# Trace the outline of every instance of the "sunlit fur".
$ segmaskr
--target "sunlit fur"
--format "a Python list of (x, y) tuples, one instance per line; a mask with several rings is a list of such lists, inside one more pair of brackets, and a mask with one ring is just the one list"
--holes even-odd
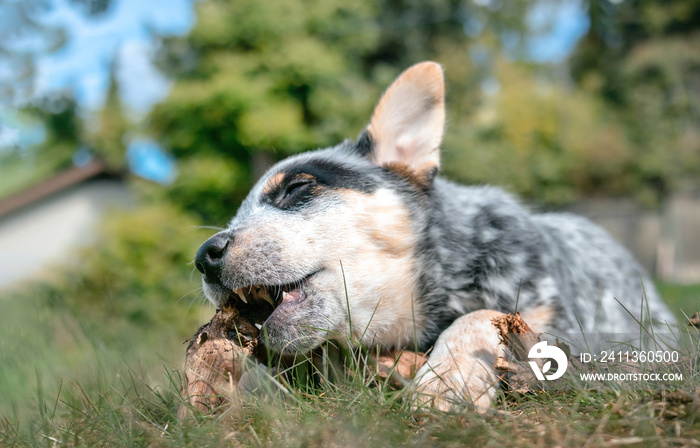
[[(584, 218), (566, 214), (535, 214), (501, 189), (487, 186), (462, 187), (435, 176), (439, 168), (439, 145), (444, 127), (443, 73), (436, 63), (423, 63), (410, 68), (389, 88), (376, 109), (369, 126), (356, 141), (345, 141), (337, 146), (293, 156), (275, 165), (257, 182), (223, 233), (229, 240), (219, 285), (204, 281), (204, 293), (217, 306), (221, 306), (234, 288), (256, 285), (282, 285), (308, 278), (304, 300), (279, 305), (263, 325), (269, 348), (282, 353), (306, 352), (328, 339), (344, 342), (348, 339), (389, 348), (432, 348), (436, 355), (474, 340), (490, 344), (495, 337), (483, 322), (472, 325), (480, 314), (458, 320), (454, 329), (450, 326), (460, 317), (479, 310), (511, 312), (517, 308), (530, 316), (534, 328), (559, 334), (576, 331), (634, 332), (639, 326), (627, 310), (638, 316), (644, 299), (646, 317), (672, 322), (673, 318), (637, 261), (602, 229)], [(474, 360), (467, 346), (456, 367), (477, 368), (491, 362)], [(464, 384), (479, 384), (492, 379), (492, 373)], [(293, 182), (314, 181), (294, 191)], [(461, 396), (474, 398), (473, 391), (464, 391)]]

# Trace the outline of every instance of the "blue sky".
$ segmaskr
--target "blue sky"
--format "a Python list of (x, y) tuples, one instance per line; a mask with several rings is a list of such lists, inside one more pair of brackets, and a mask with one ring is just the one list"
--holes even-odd
[(121, 82), (123, 98), (128, 106), (138, 113), (143, 113), (166, 95), (169, 89), (169, 83), (152, 65), (150, 61), (155, 50), (151, 30), (161, 33), (174, 34), (184, 34), (191, 28), (194, 18), (192, 2), (188, 0), (113, 0), (110, 10), (97, 19), (87, 19), (65, 0), (58, 0), (53, 11), (42, 18), (42, 22), (66, 27), (70, 35), (68, 44), (58, 52), (44, 56), (38, 61), (37, 82), (37, 92), (42, 93), (57, 89), (72, 88), (80, 104), (89, 109), (98, 108), (102, 103), (108, 82), (108, 71), (110, 62), (115, 55), (120, 59), (118, 77)]
[[(98, 18), (86, 19), (81, 12), (64, 0), (57, 0), (52, 11), (41, 17), (43, 24), (60, 26), (69, 32), (69, 43), (59, 51), (43, 56), (37, 61), (36, 84), (36, 96), (59, 90), (72, 90), (84, 113), (88, 114), (102, 105), (109, 82), (109, 67), (115, 56), (119, 62), (117, 76), (120, 83), (122, 99), (135, 118), (145, 115), (151, 107), (167, 95), (171, 84), (151, 63), (155, 49), (153, 34), (184, 34), (192, 27), (194, 14), (191, 0), (113, 0), (110, 9)], [(127, 162), (132, 172), (142, 177), (164, 183), (171, 181), (175, 175), (175, 162), (153, 142), (146, 139), (135, 139), (129, 143)], [(0, 131), (0, 145), (14, 140), (24, 144), (33, 144), (42, 139), (36, 129), (25, 127), (18, 130), (12, 127), (12, 114), (5, 114), (5, 128)]]
[(539, 34), (529, 40), (527, 47), (528, 53), (532, 59), (538, 62), (562, 62), (573, 49), (578, 41), (589, 30), (590, 22), (582, 1), (576, 0), (571, 0), (560, 2), (554, 2), (545, 0), (535, 4), (528, 16), (528, 25), (535, 30), (539, 30)]

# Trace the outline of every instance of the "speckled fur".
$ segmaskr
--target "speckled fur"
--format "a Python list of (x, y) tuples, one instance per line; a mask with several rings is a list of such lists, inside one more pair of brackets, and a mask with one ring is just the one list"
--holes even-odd
[[(628, 310), (639, 319), (640, 310), (657, 321), (675, 321), (645, 272), (629, 253), (598, 226), (584, 218), (568, 214), (531, 212), (503, 189), (487, 186), (461, 186), (435, 176), (439, 167), (438, 147), (444, 120), (442, 73), (437, 64), (426, 63), (409, 69), (391, 87), (381, 101), (367, 130), (355, 141), (348, 140), (335, 147), (300, 154), (276, 164), (259, 180), (223, 233), (230, 239), (220, 285), (204, 283), (205, 294), (219, 307), (233, 289), (253, 285), (280, 285), (308, 276), (307, 298), (300, 303), (280, 306), (263, 324), (273, 349), (282, 352), (308, 351), (329, 338), (343, 340), (346, 336), (388, 348), (418, 347), (427, 351), (457, 318), (479, 310), (514, 311), (533, 312), (533, 327), (559, 335), (573, 331), (636, 332), (639, 326)], [(315, 183), (295, 191), (290, 185), (295, 180), (312, 178)], [(427, 112), (400, 109), (405, 96), (410, 108), (426, 108)], [(451, 329), (449, 335), (464, 335), (468, 328)], [(464, 327), (474, 318), (459, 320)], [(447, 339), (444, 344), (460, 343)]]
[(517, 300), (520, 311), (540, 306), (551, 306), (555, 311), (550, 330), (555, 333), (586, 331), (632, 333), (638, 330), (638, 323), (615, 299), (639, 319), (643, 301), (646, 316), (646, 303), (654, 320), (673, 322), (674, 318), (659, 296), (653, 283), (631, 254), (597, 225), (582, 217), (562, 213), (532, 214), (510, 195), (495, 187), (463, 187), (438, 179), (431, 194), (430, 208), (421, 251), (421, 296), (433, 327), (426, 329), (428, 341), (438, 336), (446, 323), (465, 313), (482, 308), (511, 312), (515, 310)]

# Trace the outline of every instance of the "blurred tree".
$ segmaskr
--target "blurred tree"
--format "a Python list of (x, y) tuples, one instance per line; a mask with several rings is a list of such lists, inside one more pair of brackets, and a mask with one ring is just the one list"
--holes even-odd
[(57, 50), (65, 44), (67, 36), (64, 29), (44, 25), (36, 18), (49, 9), (49, 4), (42, 0), (13, 1), (9, 0), (0, 0), (0, 105), (15, 104), (20, 103), (27, 99), (33, 93), (33, 77), (35, 69), (34, 61), (38, 55)]
[[(538, 69), (525, 64), (499, 59), (495, 64), (495, 76), (499, 81), (496, 91), (489, 93), (474, 114), (456, 118), (451, 124), (457, 129), (447, 134), (445, 145), (449, 162), (445, 164), (445, 171), (452, 177), (473, 183), (494, 183), (508, 187), (521, 194), (549, 204), (558, 205), (573, 201), (582, 195), (627, 193), (629, 184), (626, 168), (630, 158), (628, 145), (618, 126), (606, 110), (601, 100), (580, 90), (566, 88), (543, 78)], [(459, 146), (464, 150), (450, 150)]]
[[(208, 222), (221, 224), (232, 215), (254, 179), (273, 161), (292, 152), (329, 145), (356, 135), (368, 120), (373, 106), (381, 92), (399, 72), (411, 64), (427, 58), (436, 59), (445, 65), (452, 99), (450, 106), (457, 115), (475, 107), (483, 70), (473, 64), (468, 50), (470, 42), (479, 42), (482, 47), (495, 46), (504, 30), (523, 31), (522, 15), (526, 2), (514, 2), (507, 8), (495, 7), (484, 2), (437, 0), (428, 3), (397, 0), (346, 2), (335, 0), (328, 1), (272, 0), (267, 2), (218, 0), (209, 0), (196, 3), (197, 21), (189, 36), (164, 39), (159, 66), (176, 80), (170, 96), (154, 109), (149, 118), (151, 130), (180, 161), (180, 176), (171, 190), (170, 197), (199, 214)], [(472, 38), (464, 32), (467, 23), (491, 32), (474, 32)]]
[[(165, 70), (178, 80), (168, 100), (156, 108), (151, 117), (153, 128), (165, 139), (176, 157), (183, 157), (193, 154), (228, 155), (240, 163), (249, 162), (252, 151), (260, 150), (289, 152), (325, 144), (344, 136), (348, 125), (358, 124), (357, 107), (367, 108), (370, 95), (349, 95), (369, 87), (360, 74), (357, 56), (373, 46), (376, 39), (374, 30), (366, 28), (373, 13), (369, 2), (345, 6), (343, 2), (299, 2), (279, 0), (268, 3), (249, 1), (238, 2), (216, 0), (197, 3), (197, 22), (189, 36), (166, 40)], [(362, 31), (352, 33), (358, 26)], [(348, 124), (344, 116), (353, 120)]]
[(56, 169), (62, 169), (72, 164), (72, 155), (78, 147), (82, 139), (83, 128), (81, 120), (78, 114), (78, 106), (71, 92), (60, 92), (40, 98), (23, 108), (23, 112), (37, 119), (42, 123), (44, 131), (44, 141), (32, 149), (34, 158), (41, 158), (41, 164), (49, 165)]
[(11, 145), (0, 149), (0, 198), (10, 195), (41, 181), (61, 170), (72, 165), (72, 157), (82, 138), (83, 128), (78, 112), (77, 104), (71, 92), (65, 91), (54, 93), (35, 100), (17, 111), (15, 119), (32, 132), (32, 138), (19, 139)]
[(120, 94), (119, 82), (117, 78), (118, 58), (114, 57), (110, 66), (109, 81), (107, 93), (104, 104), (98, 114), (98, 119), (94, 131), (87, 134), (86, 139), (89, 146), (114, 169), (124, 169), (126, 162), (126, 145), (125, 140), (129, 129), (131, 125), (125, 113)]
[[(359, 130), (363, 119), (357, 110), (367, 110), (376, 89), (360, 75), (358, 56), (374, 45), (376, 34), (372, 29), (365, 29), (374, 12), (370, 2), (313, 1), (303, 2), (276, 0), (269, 2), (215, 0), (196, 3), (197, 24), (186, 38), (166, 38), (162, 67), (177, 79), (169, 98), (154, 109), (150, 116), (151, 129), (179, 160), (179, 177), (171, 191), (172, 198), (198, 213), (208, 222), (221, 224), (233, 214), (257, 173), (251, 173), (252, 165), (265, 167), (267, 161), (299, 150), (326, 145), (345, 137), (348, 129)], [(359, 34), (349, 34), (358, 27), (364, 28)], [(206, 206), (210, 202), (219, 206)]]
[[(43, 15), (51, 10), (54, 5), (54, 0), (0, 0), (0, 105), (21, 105), (31, 98), (34, 93), (35, 62), (37, 57), (60, 49), (67, 43), (69, 36), (64, 28), (54, 25), (48, 25), (42, 21)], [(108, 10), (113, 0), (70, 0), (70, 3), (80, 10), (88, 17), (96, 17)]]
[[(0, 196), (11, 194), (42, 180), (71, 165), (74, 153), (83, 144), (86, 130), (73, 92), (66, 90), (43, 92), (38, 95), (34, 87), (37, 59), (62, 48), (69, 40), (69, 32), (59, 25), (46, 23), (46, 17), (56, 5), (54, 0), (0, 0), (0, 112), (11, 117), (11, 122), (22, 130), (10, 129), (23, 135), (0, 150)], [(113, 0), (69, 0), (68, 4), (82, 12), (88, 18), (98, 17), (110, 8)], [(123, 150), (119, 163), (123, 165)]]
[(632, 187), (650, 202), (657, 202), (670, 190), (689, 180), (697, 180), (700, 171), (700, 72), (700, 2), (679, 0), (644, 0), (617, 2), (602, 0), (589, 0), (589, 11), (591, 22), (590, 31), (580, 43), (571, 61), (573, 77), (582, 88), (604, 99), (606, 103), (620, 118), (633, 151), (629, 168), (636, 182)]
[(87, 127), (79, 113), (78, 105), (71, 91), (66, 91), (50, 94), (36, 99), (21, 109), (22, 114), (39, 121), (44, 131), (44, 140), (28, 149), (33, 159), (44, 166), (40, 171), (45, 172), (45, 167), (49, 167), (49, 173), (72, 165), (75, 152), (81, 148), (86, 147), (107, 162), (112, 169), (119, 170), (124, 168), (126, 163), (126, 151), (125, 138), (132, 125), (125, 114), (120, 97), (118, 81), (116, 77), (117, 63), (116, 57), (110, 67), (109, 85), (104, 104), (97, 114), (94, 122)]

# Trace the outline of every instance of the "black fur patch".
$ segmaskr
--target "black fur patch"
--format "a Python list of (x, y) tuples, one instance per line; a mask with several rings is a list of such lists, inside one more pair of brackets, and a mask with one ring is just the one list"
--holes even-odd
[(372, 137), (368, 131), (364, 131), (358, 138), (357, 142), (355, 147), (358, 153), (363, 156), (367, 156), (373, 151), (374, 143)]
[(327, 189), (350, 189), (369, 194), (375, 191), (377, 183), (368, 176), (360, 172), (331, 161), (321, 160), (313, 160), (286, 168), (284, 172), (284, 177), (277, 187), (268, 192), (263, 198), (264, 201), (284, 210), (296, 210), (303, 207), (313, 198), (321, 194)]

